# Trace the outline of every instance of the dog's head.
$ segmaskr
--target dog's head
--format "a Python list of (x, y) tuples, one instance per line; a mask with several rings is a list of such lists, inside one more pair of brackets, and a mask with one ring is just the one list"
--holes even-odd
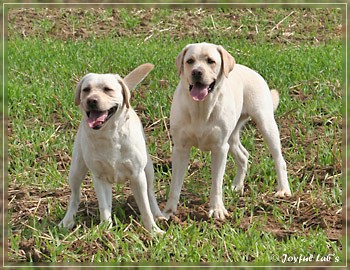
[(123, 108), (130, 109), (130, 91), (134, 89), (138, 83), (140, 83), (153, 68), (153, 64), (144, 64), (130, 72), (123, 80), (118, 74), (102, 74), (90, 73), (84, 76), (76, 86), (75, 101), (75, 105), (80, 105), (81, 109), (89, 127), (96, 130), (101, 128), (106, 125), (109, 120), (115, 115), (117, 111)]
[(130, 92), (128, 88), (120, 77), (119, 75), (109, 74), (101, 74), (89, 73), (83, 77), (81, 81), (76, 86), (75, 105), (80, 105), (82, 111), (84, 116), (85, 117), (90, 128), (99, 129), (104, 126), (113, 115), (117, 112), (118, 108), (124, 106), (129, 109), (130, 105), (129, 101), (130, 97)]
[(221, 46), (207, 43), (200, 43), (196, 44), (190, 44), (185, 47), (176, 58), (176, 64), (179, 76), (188, 83), (190, 94), (195, 101), (199, 101), (204, 100), (207, 95), (215, 90), (215, 86), (219, 83), (223, 76), (227, 77), (234, 67), (235, 61), (233, 57)]

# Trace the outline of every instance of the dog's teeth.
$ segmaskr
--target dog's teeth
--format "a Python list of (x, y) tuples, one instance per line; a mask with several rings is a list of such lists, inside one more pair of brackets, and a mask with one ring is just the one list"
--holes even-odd
[(208, 90), (209, 92), (213, 91), (213, 89), (215, 86), (215, 80), (213, 83), (209, 85)]

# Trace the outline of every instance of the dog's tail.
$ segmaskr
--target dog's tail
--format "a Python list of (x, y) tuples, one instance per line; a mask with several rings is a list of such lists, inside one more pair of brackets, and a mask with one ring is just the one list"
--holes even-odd
[(279, 95), (278, 91), (273, 89), (273, 90), (270, 91), (273, 104), (273, 106), (274, 112), (276, 110), (279, 104)]
[(147, 63), (139, 66), (129, 73), (123, 80), (128, 87), (131, 92), (149, 73), (154, 67), (154, 65), (149, 63)]

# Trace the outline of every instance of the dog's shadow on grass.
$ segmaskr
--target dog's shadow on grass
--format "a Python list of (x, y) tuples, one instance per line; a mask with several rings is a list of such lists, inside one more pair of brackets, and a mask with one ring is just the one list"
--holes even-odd
[[(208, 217), (208, 210), (209, 208), (208, 203), (203, 203), (202, 199), (198, 198), (190, 198), (185, 204), (180, 202), (176, 215), (171, 216), (168, 220), (161, 219), (157, 219), (156, 223), (160, 225), (165, 230), (172, 224), (183, 226), (196, 222), (210, 221), (212, 219)], [(112, 212), (113, 226), (116, 226), (115, 221), (116, 220), (121, 224), (130, 224), (131, 220), (141, 223), (141, 216), (133, 194), (130, 194), (125, 197), (117, 199), (113, 198), (112, 205)], [(98, 202), (93, 193), (87, 196), (82, 196), (82, 200), (79, 207), (76, 218), (76, 225), (83, 224), (88, 228), (92, 228), (100, 223), (99, 215)], [(159, 206), (161, 210), (165, 208), (166, 200), (159, 200)], [(219, 224), (221, 221), (214, 221)], [(187, 207), (186, 204), (191, 205)]]

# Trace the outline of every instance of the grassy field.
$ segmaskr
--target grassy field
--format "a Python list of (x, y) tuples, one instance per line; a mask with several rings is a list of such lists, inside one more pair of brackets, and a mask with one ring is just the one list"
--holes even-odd
[[(342, 235), (343, 218), (342, 147), (342, 90), (344, 86), (342, 27), (342, 10), (334, 8), (306, 9), (301, 8), (285, 9), (201, 9), (197, 8), (189, 9), (43, 9), (11, 9), (8, 14), (7, 75), (9, 125), (8, 130), (9, 179), (8, 190), (8, 261), (13, 264), (28, 262), (63, 262), (68, 263), (87, 262), (191, 263), (208, 262), (226, 265), (237, 263), (262, 263), (268, 265), (306, 265), (329, 262), (344, 265), (345, 240)], [(76, 218), (77, 226), (71, 231), (57, 229), (56, 225), (64, 217), (70, 192), (67, 181), (73, 142), (81, 116), (78, 108), (73, 103), (75, 84), (87, 72), (126, 74), (140, 64), (147, 62), (155, 64), (155, 68), (147, 78), (132, 94), (132, 104), (144, 124), (148, 148), (155, 165), (155, 189), (161, 210), (166, 202), (171, 176), (171, 142), (168, 134), (170, 105), (178, 79), (175, 64), (175, 57), (187, 43), (205, 41), (223, 45), (235, 58), (237, 62), (257, 70), (281, 96), (281, 102), (276, 114), (293, 197), (282, 199), (272, 197), (277, 185), (273, 162), (265, 145), (254, 123), (249, 123), (242, 133), (242, 142), (251, 155), (243, 196), (233, 193), (229, 188), (235, 173), (234, 159), (229, 156), (224, 183), (225, 204), (231, 216), (222, 222), (207, 218), (210, 181), (210, 154), (193, 149), (191, 160), (180, 200), (178, 216), (159, 225), (167, 231), (164, 236), (152, 237), (141, 227), (138, 210), (128, 185), (116, 185), (113, 206), (115, 226), (109, 231), (95, 225), (99, 223), (97, 202), (89, 176), (84, 182), (81, 207)], [(294, 257), (305, 260), (292, 263)]]

